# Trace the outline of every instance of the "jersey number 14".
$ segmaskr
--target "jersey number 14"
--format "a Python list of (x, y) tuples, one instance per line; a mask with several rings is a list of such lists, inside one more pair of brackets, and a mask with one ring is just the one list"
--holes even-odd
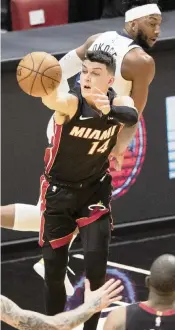
[(94, 152), (104, 153), (108, 148), (110, 140), (109, 138), (108, 140), (99, 147), (99, 145), (100, 141), (94, 142), (93, 142), (91, 147), (88, 153), (89, 154), (91, 155), (95, 153)]

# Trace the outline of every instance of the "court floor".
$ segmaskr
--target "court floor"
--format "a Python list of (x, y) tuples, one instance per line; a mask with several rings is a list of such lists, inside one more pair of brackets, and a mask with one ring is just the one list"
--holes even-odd
[[(107, 271), (107, 279), (112, 278), (121, 279), (124, 286), (123, 298), (121, 302), (114, 304), (102, 312), (98, 326), (98, 330), (103, 329), (103, 325), (108, 312), (121, 305), (129, 304), (138, 301), (147, 299), (147, 290), (144, 284), (145, 276), (149, 274), (149, 269), (152, 262), (155, 258), (162, 254), (167, 253), (175, 254), (175, 231), (172, 227), (158, 228), (148, 232), (133, 233), (122, 236), (113, 236), (111, 243)], [(41, 258), (41, 250), (37, 248), (34, 250), (20, 251), (8, 254), (2, 254), (1, 271), (1, 293), (15, 301), (22, 308), (44, 313), (43, 290), (43, 280), (33, 269), (34, 264)], [(72, 247), (70, 255), (68, 275), (71, 285), (69, 288), (69, 292), (75, 291), (73, 295), (67, 297), (67, 310), (77, 307), (83, 301), (83, 284), (84, 280), (83, 261), (83, 256), (80, 243), (78, 240)], [(8, 325), (2, 323), (2, 330), (12, 329)], [(77, 330), (83, 329), (80, 325)]]

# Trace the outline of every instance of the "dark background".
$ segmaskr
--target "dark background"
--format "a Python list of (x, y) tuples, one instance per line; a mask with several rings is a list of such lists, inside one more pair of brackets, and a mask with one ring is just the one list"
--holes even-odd
[(160, 52), (153, 54), (156, 64), (156, 76), (150, 88), (148, 101), (144, 113), (144, 117), (146, 125), (147, 137), (147, 148), (145, 160), (141, 171), (135, 183), (130, 189), (128, 193), (119, 199), (113, 202), (112, 206), (114, 216), (119, 224), (122, 221), (137, 221), (163, 217), (173, 215), (175, 214), (175, 179), (169, 179), (168, 164), (167, 134), (166, 121), (166, 106), (165, 101), (167, 96), (171, 96), (175, 95), (174, 81), (175, 65), (174, 67), (175, 50), (173, 51), (165, 52)]

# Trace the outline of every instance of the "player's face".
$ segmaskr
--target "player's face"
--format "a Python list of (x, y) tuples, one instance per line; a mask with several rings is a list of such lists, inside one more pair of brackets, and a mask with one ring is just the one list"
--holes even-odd
[(136, 39), (135, 39), (138, 44), (144, 48), (148, 48), (153, 47), (156, 42), (158, 37), (159, 37), (160, 32), (160, 28), (162, 20), (162, 16), (157, 14), (155, 15), (153, 15), (147, 16), (138, 20), (137, 21), (137, 32)]
[(114, 76), (109, 72), (104, 64), (96, 62), (92, 62), (88, 60), (83, 61), (82, 71), (80, 77), (80, 81), (82, 96), (86, 96), (91, 93), (93, 87), (94, 88), (95, 87), (101, 90), (102, 92), (107, 93), (108, 88), (113, 84), (114, 80)]

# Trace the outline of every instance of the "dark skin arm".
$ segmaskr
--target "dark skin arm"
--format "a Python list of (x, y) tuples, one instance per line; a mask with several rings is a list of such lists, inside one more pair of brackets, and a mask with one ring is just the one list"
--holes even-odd
[(131, 81), (132, 81), (133, 85), (132, 86), (131, 97), (133, 98), (135, 106), (137, 109), (139, 113), (139, 115), (141, 115), (144, 109), (147, 102), (149, 86), (151, 83), (155, 75), (155, 63), (152, 57), (145, 53), (142, 49), (138, 48), (131, 50), (125, 57), (121, 68), (121, 72), (124, 79)]
[[(138, 111), (139, 117), (140, 117), (144, 109), (147, 102), (149, 87), (155, 75), (155, 63), (152, 57), (146, 54), (143, 50), (139, 48), (135, 48), (126, 55), (122, 65), (121, 71), (123, 78), (127, 80), (132, 81), (132, 87), (131, 96), (134, 101), (134, 105)], [(113, 151), (115, 155), (119, 162), (123, 160), (123, 156), (122, 155), (133, 138), (137, 130), (138, 124), (134, 125), (136, 126), (130, 127), (124, 127), (119, 134), (116, 146)]]

